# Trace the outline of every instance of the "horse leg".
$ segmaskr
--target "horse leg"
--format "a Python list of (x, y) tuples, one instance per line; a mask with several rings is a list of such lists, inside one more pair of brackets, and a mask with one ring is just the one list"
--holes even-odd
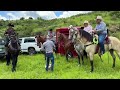
[(120, 52), (119, 51), (115, 53), (118, 55), (120, 61)]
[(94, 69), (93, 64), (93, 54), (91, 53), (89, 53), (90, 61), (91, 67), (91, 71), (89, 72), (93, 72)]
[(66, 53), (66, 59), (68, 63), (68, 53)]
[(102, 57), (101, 59), (101, 55), (99, 55), (101, 62), (103, 62)]
[(84, 65), (84, 59), (83, 54), (80, 53), (82, 60), (82, 65)]
[(83, 51), (86, 58), (87, 60), (87, 57), (88, 59), (87, 54), (85, 50)]
[(16, 71), (15, 70), (15, 62), (16, 60), (15, 55), (12, 55), (12, 72)]
[(80, 55), (78, 55), (78, 63), (80, 66)]
[(6, 56), (7, 63), (5, 64), (9, 66), (10, 62), (11, 54), (8, 52)]
[(114, 52), (113, 48), (112, 50), (111, 48), (110, 53), (113, 59), (113, 64), (112, 68), (116, 67), (115, 66), (115, 62), (116, 58)]

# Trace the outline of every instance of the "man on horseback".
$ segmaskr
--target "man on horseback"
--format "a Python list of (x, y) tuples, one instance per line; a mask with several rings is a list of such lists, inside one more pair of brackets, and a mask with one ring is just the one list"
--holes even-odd
[(11, 62), (7, 59), (8, 57), (8, 46), (10, 39), (12, 35), (16, 35), (16, 33), (14, 29), (13, 30), (14, 25), (10, 23), (8, 25), (8, 29), (6, 30), (4, 34), (5, 38), (5, 53), (7, 61), (7, 64), (5, 65), (9, 65), (10, 63)]
[(94, 31), (93, 32), (93, 33), (97, 33), (98, 34), (98, 38), (99, 42), (101, 55), (105, 53), (104, 42), (105, 39), (107, 34), (107, 29), (106, 25), (103, 21), (101, 16), (97, 16), (96, 21), (97, 24)]

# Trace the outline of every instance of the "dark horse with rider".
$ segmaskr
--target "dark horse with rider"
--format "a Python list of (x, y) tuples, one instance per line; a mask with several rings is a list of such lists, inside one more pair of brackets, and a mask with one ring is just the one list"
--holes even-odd
[(10, 64), (10, 59), (12, 59), (12, 72), (16, 71), (16, 67), (19, 53), (20, 49), (20, 45), (18, 37), (18, 35), (13, 28), (15, 26), (13, 24), (9, 23), (8, 25), (8, 29), (6, 30), (4, 34), (5, 38), (5, 53), (7, 62), (6, 65), (9, 66)]

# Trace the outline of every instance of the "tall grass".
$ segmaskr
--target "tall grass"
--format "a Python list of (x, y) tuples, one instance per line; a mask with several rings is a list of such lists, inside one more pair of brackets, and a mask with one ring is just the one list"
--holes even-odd
[(0, 78), (3, 79), (112, 79), (116, 79), (120, 78), (120, 59), (119, 61), (117, 57), (116, 64), (116, 66), (113, 70), (112, 65), (112, 59), (110, 55), (109, 56), (109, 65), (108, 62), (108, 54), (106, 53), (103, 57), (102, 55), (103, 61), (104, 62), (101, 62), (98, 56), (99, 55), (95, 55), (94, 60), (94, 72), (92, 73), (90, 73), (90, 64), (89, 59), (85, 59), (85, 64), (80, 66), (78, 66), (78, 63), (77, 58), (71, 59), (70, 58), (69, 62), (66, 61), (64, 56), (57, 56), (55, 59), (55, 61), (54, 72), (48, 71), (47, 73), (45, 70), (45, 63), (44, 56), (42, 54), (38, 54), (33, 56), (25, 55), (20, 55), (19, 58), (17, 67), (17, 71), (13, 73), (11, 71), (11, 64), (10, 66), (6, 66), (6, 62), (3, 60), (0, 61)]

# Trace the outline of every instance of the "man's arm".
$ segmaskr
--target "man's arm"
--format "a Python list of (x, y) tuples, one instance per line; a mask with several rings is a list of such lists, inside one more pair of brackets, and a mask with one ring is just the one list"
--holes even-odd
[(56, 50), (56, 47), (54, 43), (52, 41), (53, 49)]
[(107, 24), (102, 23), (100, 28), (102, 28), (96, 31), (99, 32), (105, 31), (106, 25)]

